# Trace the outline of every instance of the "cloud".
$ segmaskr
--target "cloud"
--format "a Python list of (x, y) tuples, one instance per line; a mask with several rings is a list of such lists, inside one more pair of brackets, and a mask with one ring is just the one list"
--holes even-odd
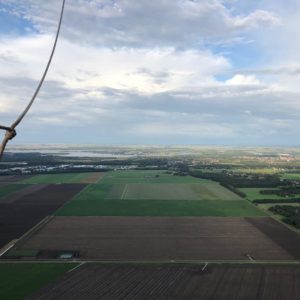
[[(68, 0), (63, 28), (54, 59), (45, 83), (32, 110), (18, 131), (18, 142), (120, 143), (205, 143), (222, 144), (293, 143), (300, 132), (300, 114), (299, 67), (296, 62), (299, 57), (299, 42), (295, 37), (299, 30), (294, 17), (289, 20), (277, 10), (277, 14), (253, 3), (246, 9), (232, 9), (239, 5), (240, 1), (196, 1), (180, 0), (148, 1)], [(0, 35), (0, 118), (2, 123), (9, 124), (22, 110), (35, 89), (49, 55), (61, 2), (56, 0), (50, 2), (33, 0), (24, 1), (0, 0), (6, 11), (33, 24), (36, 29), (21, 36)], [(286, 35), (286, 45), (295, 46), (293, 50), (283, 51), (285, 45), (276, 45), (276, 33), (284, 41), (283, 34), (295, 27), (294, 34)], [(241, 58), (249, 63), (244, 67), (239, 65)], [(224, 49), (233, 55), (223, 54)]]
[[(170, 47), (166, 48), (151, 48), (137, 49), (119, 48), (115, 49), (86, 46), (72, 43), (65, 40), (60, 40), (56, 54), (48, 78), (54, 80), (59, 80), (68, 87), (89, 89), (92, 94), (94, 88), (107, 87), (117, 89), (135, 90), (146, 93), (154, 93), (172, 89), (179, 89), (184, 86), (199, 85), (214, 81), (214, 76), (229, 69), (231, 64), (222, 56), (213, 54), (209, 51), (190, 50), (180, 51)], [(0, 38), (1, 46), (0, 51), (11, 54), (2, 65), (2, 76), (11, 77), (27, 77), (38, 80), (49, 56), (49, 47), (52, 41), (51, 37), (47, 35), (37, 35), (28, 37), (12, 38)]]
[(259, 85), (260, 83), (260, 81), (254, 76), (256, 75), (247, 75), (247, 76), (240, 74), (236, 74), (238, 75), (233, 75), (235, 76), (227, 80), (226, 81), (225, 83), (229, 85)]
[[(90, 43), (108, 47), (174, 47), (178, 48), (197, 47), (205, 40), (203, 39), (229, 36), (245, 30), (250, 30), (264, 26), (277, 26), (280, 22), (279, 17), (270, 11), (262, 10), (255, 10), (246, 15), (234, 14), (219, 0), (159, 0), (154, 1), (142, 0), (137, 1), (127, 0), (112, 1), (100, 0), (87, 1), (81, 0), (71, 0), (67, 2), (62, 34), (70, 40)], [(32, 22), (37, 30), (42, 33), (47, 33), (54, 30), (58, 18), (61, 1), (45, 1), (31, 0), (27, 1), (5, 0), (0, 0), (11, 12)]]

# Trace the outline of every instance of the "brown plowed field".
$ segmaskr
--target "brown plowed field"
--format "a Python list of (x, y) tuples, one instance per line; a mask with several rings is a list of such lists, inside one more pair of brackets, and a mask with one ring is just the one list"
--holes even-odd
[(87, 185), (79, 184), (68, 184), (64, 185), (49, 185), (32, 193), (27, 194), (11, 203), (0, 203), (0, 248), (12, 240), (18, 238), (48, 215), (52, 214), (60, 207), (80, 191), (80, 190)]
[(247, 220), (276, 243), (288, 251), (292, 255), (296, 258), (300, 260), (300, 239), (297, 237), (300, 236), (285, 226), (282, 225), (278, 222), (273, 219), (263, 218), (246, 218)]
[(105, 266), (94, 264), (86, 264), (70, 272), (33, 295), (28, 299), (110, 299), (114, 300), (123, 299), (137, 300), (158, 299), (193, 299), (234, 300), (238, 299), (261, 300), (279, 300), (288, 299), (293, 300), (300, 299), (300, 268), (291, 266), (260, 266), (256, 265), (224, 266), (207, 266), (203, 272), (202, 266)]
[[(80, 250), (82, 258), (105, 260), (238, 260), (293, 260), (300, 252), (298, 241), (300, 236), (294, 233), (288, 237), (292, 240), (287, 240), (285, 236), (281, 236), (282, 242), (274, 242), (270, 237), (277, 234), (277, 229), (284, 226), (267, 217), (262, 218), (268, 224), (272, 224), (274, 231), (267, 236), (249, 222), (249, 218), (193, 217), (56, 217), (48, 223), (37, 233), (24, 243), (21, 249), (54, 250), (66, 249)], [(285, 243), (295, 243), (295, 248), (291, 252), (289, 247), (285, 247)]]

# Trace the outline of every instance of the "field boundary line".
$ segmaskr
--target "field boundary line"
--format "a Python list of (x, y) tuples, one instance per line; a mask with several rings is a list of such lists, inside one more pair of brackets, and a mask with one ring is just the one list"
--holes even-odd
[(79, 268), (86, 263), (84, 262), (79, 263), (77, 266), (76, 266), (68, 271), (67, 273), (69, 273), (73, 271), (74, 271)]
[(87, 185), (83, 188), (76, 194), (70, 199), (57, 209), (52, 213), (52, 214), (53, 217), (58, 216), (60, 215), (56, 214), (61, 210), (68, 204), (74, 200), (75, 201), (77, 200), (75, 199), (91, 185), (93, 184), (85, 184)]
[(13, 240), (11, 241), (3, 247), (0, 249), (0, 257), (1, 257), (12, 248), (15, 246), (17, 240)]
[(124, 196), (125, 196), (127, 192), (127, 188), (128, 184), (125, 184), (125, 185), (121, 198), (121, 200), (124, 200)]
[(208, 262), (206, 262), (202, 269), (202, 271), (204, 271), (208, 265)]
[[(99, 176), (101, 177), (93, 184), (98, 184), (105, 176), (106, 178), (106, 174), (103, 174), (103, 176)], [(106, 173), (107, 172), (103, 172), (101, 173)], [(100, 173), (102, 172), (98, 172)]]

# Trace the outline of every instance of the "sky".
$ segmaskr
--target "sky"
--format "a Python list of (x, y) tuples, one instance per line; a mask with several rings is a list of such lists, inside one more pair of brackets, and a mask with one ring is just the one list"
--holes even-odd
[[(52, 64), (44, 85), (32, 109), (18, 129), (13, 144), (175, 144), (296, 146), (300, 144), (300, 0), (261, 0), (257, 1), (235, 0), (67, 0), (60, 38)], [(50, 54), (61, 9), (61, 0), (0, 0), (0, 125), (10, 125), (25, 107), (34, 92)]]

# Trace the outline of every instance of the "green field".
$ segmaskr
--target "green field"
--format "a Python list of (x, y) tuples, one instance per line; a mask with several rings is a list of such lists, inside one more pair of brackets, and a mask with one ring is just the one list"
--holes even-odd
[[(239, 188), (240, 191), (246, 194), (247, 199), (248, 199), (251, 201), (263, 199), (271, 199), (278, 200), (278, 201), (286, 199), (286, 197), (282, 197), (278, 195), (272, 194), (261, 194), (260, 191), (263, 190), (276, 190), (276, 188)], [(290, 196), (287, 198), (295, 198), (300, 197), (300, 195), (298, 194), (294, 196)]]
[(2, 198), (8, 195), (23, 189), (30, 185), (26, 184), (28, 185), (20, 184), (10, 184), (0, 187), (0, 204), (1, 202), (1, 198)]
[(175, 176), (171, 174), (167, 174), (166, 171), (140, 170), (131, 170), (127, 171), (114, 171), (108, 172), (101, 178), (101, 183), (113, 184), (142, 183), (174, 183), (178, 184), (183, 183), (198, 183), (202, 181), (202, 179), (196, 178), (189, 176)]
[(21, 181), (21, 183), (36, 184), (54, 184), (75, 183), (79, 183), (85, 178), (91, 174), (92, 173), (68, 173), (64, 174), (47, 174), (39, 175), (29, 178), (25, 180)]
[(237, 195), (215, 182), (209, 181), (193, 184), (126, 184), (120, 199), (128, 200), (240, 200), (241, 198)]
[(268, 194), (270, 195), (260, 193), (261, 190), (274, 190), (277, 188), (239, 188), (240, 191), (246, 194), (247, 199), (251, 200), (250, 201), (262, 199), (276, 199), (280, 200), (285, 198), (274, 194)]
[(300, 180), (300, 173), (284, 173), (282, 176), (283, 179), (294, 180)]
[(57, 211), (56, 215), (61, 216), (232, 216), (230, 217), (241, 216), (245, 217), (250, 216), (264, 216), (265, 214), (247, 201), (243, 200), (229, 200), (225, 201), (221, 200), (206, 200), (194, 201), (171, 200), (167, 201), (163, 200), (101, 200), (97, 201), (93, 200), (87, 200), (83, 201), (77, 200), (69, 203)]
[(91, 184), (80, 193), (74, 200), (118, 200), (122, 199), (127, 200), (242, 200), (239, 196), (215, 182), (206, 180), (208, 181), (201, 181), (196, 184), (156, 184), (152, 183), (146, 184), (138, 184), (134, 183), (124, 184)]
[[(61, 208), (56, 215), (75, 216), (259, 216), (264, 214), (251, 204), (237, 195), (222, 186), (216, 182), (187, 176), (179, 177), (162, 172), (152, 171), (120, 171), (107, 173), (98, 184), (90, 184), (71, 201)], [(155, 177), (158, 173), (160, 177)]]
[(45, 263), (0, 263), (0, 299), (6, 300), (23, 299), (39, 289), (40, 288), (46, 285), (62, 275), (69, 270), (75, 267), (77, 264), (69, 263), (71, 264)]

